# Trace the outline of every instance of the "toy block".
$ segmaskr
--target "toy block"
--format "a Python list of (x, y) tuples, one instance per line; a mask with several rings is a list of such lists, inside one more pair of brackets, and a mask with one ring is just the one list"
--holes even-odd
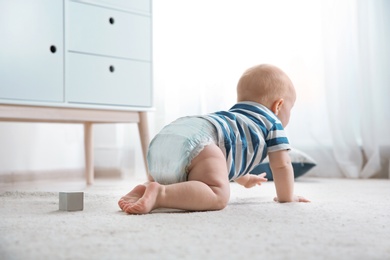
[(83, 210), (83, 206), (84, 196), (83, 192), (60, 192), (59, 195), (59, 210), (70, 211), (81, 211)]

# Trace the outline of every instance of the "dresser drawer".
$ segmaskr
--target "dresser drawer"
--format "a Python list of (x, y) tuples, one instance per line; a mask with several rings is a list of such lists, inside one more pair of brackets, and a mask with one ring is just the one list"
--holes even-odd
[(25, 102), (62, 102), (64, 89), (63, 67), (64, 62), (63, 55), (64, 50), (63, 21), (63, 4), (62, 0), (37, 0), (33, 1), (27, 0), (0, 0), (0, 99), (17, 103), (20, 101)]
[(110, 58), (82, 54), (68, 53), (66, 57), (66, 100), (70, 103), (98, 104), (124, 106), (152, 107), (151, 75), (151, 63), (147, 62)]
[(151, 20), (150, 16), (139, 15), (81, 3), (75, 2), (69, 2), (66, 19), (67, 45), (68, 50), (77, 52), (97, 54), (115, 57), (120, 57), (144, 61), (151, 61)]
[(88, 3), (104, 5), (109, 7), (123, 9), (129, 11), (141, 12), (150, 13), (151, 11), (151, 1), (149, 0), (75, 0), (75, 1)]

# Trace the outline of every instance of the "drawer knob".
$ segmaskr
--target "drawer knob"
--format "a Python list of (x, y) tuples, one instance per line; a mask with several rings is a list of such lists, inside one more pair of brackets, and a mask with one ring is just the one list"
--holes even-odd
[(115, 70), (114, 66), (112, 65), (109, 66), (109, 71), (113, 73)]
[(115, 19), (112, 17), (109, 18), (109, 23), (113, 25), (115, 23)]
[(51, 45), (50, 47), (50, 51), (53, 53), (56, 53), (57, 49), (55, 45)]

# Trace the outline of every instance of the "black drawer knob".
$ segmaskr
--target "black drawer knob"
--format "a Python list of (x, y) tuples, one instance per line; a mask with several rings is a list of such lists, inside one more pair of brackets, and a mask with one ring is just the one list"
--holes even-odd
[(56, 53), (57, 49), (55, 45), (51, 45), (50, 47), (50, 51), (53, 53)]
[(113, 73), (115, 70), (114, 66), (112, 65), (109, 66), (109, 71)]
[(115, 19), (112, 17), (109, 18), (109, 23), (113, 25), (115, 23)]

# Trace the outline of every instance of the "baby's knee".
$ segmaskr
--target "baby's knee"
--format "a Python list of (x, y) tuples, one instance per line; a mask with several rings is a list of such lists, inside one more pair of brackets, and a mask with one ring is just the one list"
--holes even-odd
[(229, 200), (229, 198), (221, 198), (217, 204), (216, 206), (216, 210), (221, 210), (225, 208), (228, 204)]
[(228, 204), (230, 197), (230, 189), (228, 188), (219, 188), (218, 190), (214, 190), (214, 191), (216, 195), (216, 201), (214, 207), (215, 207), (214, 210), (221, 210), (225, 208)]

